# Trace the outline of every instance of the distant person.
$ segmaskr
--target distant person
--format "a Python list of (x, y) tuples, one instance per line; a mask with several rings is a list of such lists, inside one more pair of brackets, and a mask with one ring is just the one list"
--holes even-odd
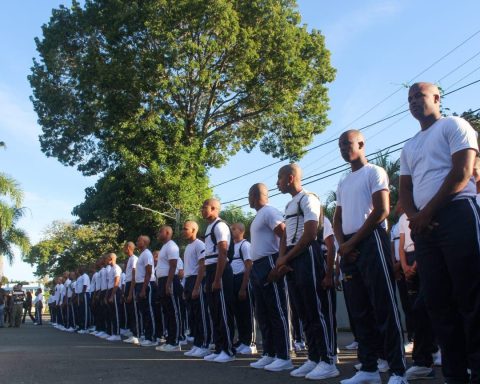
[(2, 284), (0, 281), (0, 328), (3, 328), (4, 326), (4, 319), (5, 307), (6, 295), (6, 291), (2, 288)]
[(10, 327), (16, 327), (16, 328), (20, 327), (21, 322), (22, 318), (22, 312), (24, 305), (25, 297), (25, 293), (22, 289), (22, 284), (18, 284), (13, 287), (12, 296), (12, 310), (10, 320)]
[(32, 293), (29, 291), (27, 291), (25, 301), (24, 299), (23, 306), (23, 313), (22, 324), (26, 323), (25, 322), (26, 316), (28, 314), (33, 323), (34, 321), (35, 323), (35, 319), (31, 312), (33, 301)]
[[(413, 117), (418, 120), (421, 130), (403, 146), (400, 161), (400, 201), (408, 218), (412, 236), (414, 240), (417, 268), (422, 284), (425, 301), (442, 354), (442, 370), (446, 383), (479, 383), (480, 375), (480, 209), (476, 201), (477, 190), (473, 174), (475, 159), (478, 153), (477, 134), (467, 121), (459, 117), (442, 117), (440, 109), (440, 90), (432, 83), (420, 82), (411, 86), (408, 93), (409, 108)], [(471, 375), (466, 371), (471, 368)]]
[(35, 320), (34, 324), (37, 325), (42, 325), (42, 321), (43, 301), (43, 292), (41, 288), (38, 288), (36, 292), (36, 296), (34, 301), (35, 311)]

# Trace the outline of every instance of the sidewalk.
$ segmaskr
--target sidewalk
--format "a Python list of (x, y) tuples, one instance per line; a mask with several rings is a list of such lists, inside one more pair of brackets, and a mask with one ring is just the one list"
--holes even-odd
[[(47, 320), (43, 326), (34, 326), (30, 321), (18, 328), (0, 328), (0, 383), (48, 384), (53, 383), (57, 384), (114, 383), (122, 384), (149, 383), (157, 383), (164, 380), (188, 384), (226, 384), (242, 384), (260, 382), (264, 384), (291, 383), (304, 383), (308, 380), (292, 378), (287, 372), (273, 373), (250, 368), (248, 364), (259, 357), (239, 356), (235, 362), (226, 364), (211, 363), (183, 356), (183, 352), (173, 353), (160, 353), (151, 348), (144, 348), (120, 342), (114, 343), (99, 339), (93, 336), (62, 332), (51, 327)], [(353, 364), (357, 363), (356, 352), (341, 350), (340, 362), (337, 366), (341, 373), (340, 377), (320, 381), (327, 384), (337, 383), (342, 379), (350, 377), (354, 374)], [(339, 332), (339, 347), (349, 344), (352, 340), (350, 332)], [(433, 384), (443, 383), (440, 370), (436, 368), (437, 378), (428, 382)], [(297, 366), (305, 361), (305, 352), (293, 359)], [(382, 374), (382, 380), (385, 384), (388, 380), (388, 374)]]

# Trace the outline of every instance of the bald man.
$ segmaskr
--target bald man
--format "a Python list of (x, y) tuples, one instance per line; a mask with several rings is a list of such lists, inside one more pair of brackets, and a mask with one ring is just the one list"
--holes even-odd
[(152, 253), (149, 248), (150, 244), (150, 238), (144, 234), (138, 237), (136, 245), (140, 253), (137, 262), (135, 274), (135, 290), (136, 302), (138, 303), (139, 315), (142, 321), (145, 339), (140, 344), (141, 346), (146, 347), (156, 346), (159, 344), (156, 340), (156, 325), (153, 304), (154, 296), (153, 298), (154, 289), (152, 281), (154, 263)]
[[(285, 282), (283, 278), (275, 280), (269, 279), (269, 275), (275, 270), (275, 265), (278, 255), (280, 238), (284, 235), (285, 227), (282, 212), (268, 204), (268, 189), (265, 184), (257, 183), (252, 186), (249, 191), (249, 203), (251, 208), (255, 209), (257, 213), (250, 226), (251, 242), (250, 252), (253, 263), (251, 274), (251, 280), (254, 297), (255, 312), (262, 336), (262, 344), (263, 354), (260, 359), (250, 364), (251, 368), (262, 369), (274, 363), (278, 370), (289, 370), (294, 368), (290, 358), (290, 345), (288, 314), (287, 310)], [(283, 364), (276, 363), (277, 359)]]
[(186, 356), (199, 357), (205, 357), (211, 353), (208, 349), (211, 338), (211, 329), (206, 297), (205, 292), (205, 245), (201, 240), (197, 239), (198, 225), (195, 221), (186, 221), (183, 226), (182, 231), (182, 236), (188, 243), (184, 252), (184, 265), (185, 285), (184, 294), (191, 316), (190, 331), (194, 338), (192, 349), (184, 353)]
[[(440, 110), (440, 92), (434, 84), (422, 82), (414, 84), (409, 90), (408, 99), (411, 114), (419, 122), (421, 130), (405, 144), (401, 156), (400, 183), (400, 200), (408, 218), (412, 236), (415, 242), (416, 260), (425, 300), (442, 353), (442, 370), (447, 383), (467, 382), (478, 383), (480, 379), (480, 265), (479, 239), (480, 211), (475, 199), (476, 193), (475, 181), (472, 175), (478, 148), (476, 133), (467, 121), (458, 117), (442, 117)], [(471, 368), (471, 378), (467, 372), (467, 367)]]
[(135, 249), (135, 245), (132, 241), (125, 243), (123, 250), (128, 257), (125, 273), (125, 281), (124, 300), (126, 305), (127, 319), (127, 324), (132, 335), (125, 340), (126, 343), (139, 344), (140, 333), (140, 329), (135, 291), (135, 274), (138, 257), (134, 253)]
[(386, 232), (386, 219), (389, 213), (389, 179), (384, 169), (368, 162), (365, 156), (365, 141), (361, 132), (354, 130), (343, 132), (339, 139), (339, 146), (342, 158), (350, 164), (351, 172), (339, 183), (337, 191), (337, 204), (334, 216), (334, 232), (339, 245), (338, 253), (342, 256), (341, 263), (342, 272), (349, 278), (345, 288), (348, 292), (349, 304), (359, 343), (358, 355), (362, 369), (352, 378), (342, 381), (342, 384), (356, 384), (366, 382), (381, 382), (377, 366), (379, 339), (384, 342), (383, 348), (392, 374), (388, 383), (405, 383), (405, 360), (402, 330), (395, 295), (395, 285), (389, 239)]
[(301, 366), (290, 373), (294, 377), (304, 377), (315, 380), (331, 378), (338, 376), (339, 372), (335, 365), (334, 358), (335, 352), (332, 347), (334, 338), (333, 331), (333, 309), (328, 290), (322, 288), (321, 284), (326, 274), (323, 254), (317, 239), (319, 223), (323, 226), (323, 217), (319, 198), (314, 194), (303, 189), (301, 183), (302, 171), (296, 163), (281, 167), (278, 173), (277, 187), (283, 194), (290, 194), (292, 198), (285, 208), (285, 220), (286, 230), (280, 242), (279, 256), (276, 262), (277, 269), (289, 265), (293, 270), (286, 275), (289, 282), (289, 294), (294, 303), (303, 326), (308, 348), (308, 360)]
[(167, 329), (166, 343), (156, 348), (156, 350), (164, 352), (171, 352), (180, 351), (179, 339), (181, 324), (181, 320), (179, 296), (181, 292), (181, 286), (179, 278), (175, 273), (177, 268), (177, 264), (180, 258), (178, 245), (172, 240), (173, 232), (171, 226), (163, 225), (157, 233), (157, 239), (162, 245), (159, 254), (155, 272), (157, 279), (158, 292), (165, 318)]
[(232, 240), (229, 226), (219, 218), (220, 210), (220, 202), (215, 199), (209, 199), (203, 202), (201, 213), (204, 219), (209, 223), (205, 233), (205, 242), (206, 250), (205, 255), (206, 277), (206, 288), (208, 304), (212, 318), (214, 335), (213, 339), (215, 343), (215, 351), (211, 354), (204, 357), (205, 361), (214, 361), (220, 363), (225, 363), (235, 360), (235, 350), (233, 346), (234, 328), (234, 321), (232, 304), (233, 302), (233, 272), (227, 257), (228, 249)]
[(108, 314), (110, 329), (106, 329), (110, 336), (105, 340), (112, 341), (121, 341), (120, 331), (121, 315), (121, 310), (120, 306), (122, 293), (120, 287), (122, 269), (117, 263), (117, 257), (115, 253), (109, 253), (107, 256), (107, 262), (111, 267), (109, 272), (107, 289), (106, 300), (108, 308)]

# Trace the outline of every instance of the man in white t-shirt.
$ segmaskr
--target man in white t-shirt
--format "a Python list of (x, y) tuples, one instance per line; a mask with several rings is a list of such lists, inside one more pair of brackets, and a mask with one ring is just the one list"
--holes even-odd
[(262, 336), (262, 344), (263, 356), (258, 360), (250, 364), (251, 368), (262, 369), (273, 363), (279, 370), (289, 370), (293, 368), (290, 356), (290, 343), (288, 313), (284, 278), (274, 280), (269, 278), (269, 274), (276, 275), (275, 266), (278, 255), (280, 238), (283, 236), (285, 228), (281, 212), (268, 204), (268, 188), (262, 182), (252, 185), (249, 191), (249, 203), (251, 208), (255, 209), (257, 213), (250, 226), (251, 242), (250, 252), (253, 263), (251, 274), (252, 291), (254, 295), (256, 317)]
[(157, 279), (158, 293), (164, 313), (168, 332), (165, 344), (156, 348), (157, 351), (168, 352), (180, 351), (179, 339), (181, 326), (179, 295), (181, 291), (180, 282), (178, 277), (175, 273), (177, 269), (177, 263), (179, 259), (179, 246), (172, 240), (173, 234), (173, 229), (167, 225), (163, 225), (157, 233), (157, 239), (162, 245), (159, 254), (155, 272)]
[(220, 202), (215, 199), (208, 199), (203, 204), (201, 210), (202, 216), (209, 224), (205, 233), (205, 240), (206, 250), (205, 254), (206, 276), (206, 289), (208, 305), (212, 317), (215, 347), (215, 351), (211, 354), (204, 357), (205, 361), (214, 361), (220, 363), (225, 363), (235, 360), (235, 350), (233, 346), (234, 328), (233, 307), (232, 309), (233, 295), (233, 273), (228, 258), (228, 251), (232, 240), (228, 225), (219, 218), (220, 210)]
[(122, 268), (116, 263), (117, 257), (115, 253), (109, 253), (107, 256), (107, 263), (111, 267), (109, 272), (106, 299), (108, 310), (109, 329), (106, 331), (111, 335), (105, 340), (112, 341), (121, 341), (120, 330), (121, 314), (120, 302), (122, 293), (120, 287)]
[(69, 282), (66, 295), (67, 299), (67, 316), (68, 320), (67, 331), (74, 332), (76, 328), (77, 324), (77, 315), (76, 306), (74, 303), (73, 296), (74, 292), (74, 288), (76, 281), (76, 276), (75, 272), (70, 272), (69, 277)]
[(88, 333), (90, 313), (90, 278), (87, 273), (86, 267), (82, 266), (79, 269), (79, 276), (77, 280), (77, 292), (79, 307), (79, 324), (80, 328), (79, 333)]
[(320, 287), (326, 275), (325, 266), (320, 245), (317, 241), (319, 222), (323, 225), (320, 200), (317, 196), (303, 189), (301, 184), (302, 172), (300, 167), (296, 164), (290, 164), (280, 168), (278, 172), (277, 187), (283, 194), (290, 194), (292, 198), (285, 208), (285, 222), (286, 230), (280, 242), (279, 256), (276, 262), (277, 268), (288, 266), (294, 269), (286, 275), (289, 282), (289, 297), (294, 299), (299, 318), (303, 324), (306, 342), (308, 349), (308, 360), (301, 366), (290, 373), (294, 377), (303, 377), (314, 380), (325, 379), (340, 376), (334, 361), (335, 351), (332, 350), (333, 340), (333, 311), (329, 291)]
[(231, 228), (234, 244), (234, 254), (231, 263), (233, 274), (234, 289), (233, 294), (234, 299), (233, 303), (234, 315), (238, 333), (238, 341), (236, 347), (237, 353), (250, 355), (257, 352), (256, 347), (254, 308), (251, 289), (249, 284), (251, 268), (253, 264), (250, 253), (250, 243), (244, 238), (245, 232), (245, 227), (243, 223), (233, 223)]
[(124, 251), (128, 258), (125, 274), (125, 279), (124, 300), (126, 305), (127, 319), (127, 324), (132, 335), (124, 341), (125, 343), (139, 344), (140, 340), (139, 326), (139, 322), (136, 299), (134, 294), (135, 290), (135, 274), (138, 257), (134, 254), (135, 248), (135, 244), (131, 241), (124, 244)]
[[(399, 312), (396, 304), (395, 285), (389, 239), (385, 227), (385, 220), (389, 213), (389, 184), (388, 177), (384, 169), (368, 162), (365, 156), (365, 141), (360, 131), (350, 130), (343, 133), (339, 139), (340, 152), (344, 160), (350, 164), (351, 172), (338, 184), (337, 195), (337, 204), (334, 217), (334, 232), (339, 245), (339, 253), (342, 257), (342, 271), (350, 277), (345, 287), (349, 292), (351, 316), (354, 322), (359, 345), (358, 354), (362, 369), (352, 378), (340, 382), (344, 384), (356, 384), (368, 381), (380, 383), (381, 379), (377, 369), (377, 361), (379, 354), (378, 340), (382, 340), (385, 353), (392, 375), (389, 380), (389, 384), (406, 382), (405, 375), (406, 365), (402, 331)], [(380, 330), (380, 338), (375, 336)]]
[(150, 244), (150, 238), (145, 235), (141, 235), (137, 240), (137, 248), (140, 252), (137, 262), (135, 274), (135, 293), (139, 311), (142, 320), (145, 337), (145, 340), (139, 344), (144, 347), (157, 346), (158, 344), (156, 337), (155, 318), (153, 304), (154, 299), (153, 297), (152, 276), (154, 276), (153, 266), (154, 264), (152, 252), (148, 248)]
[(199, 357), (204, 357), (210, 354), (208, 349), (211, 337), (211, 328), (205, 292), (205, 282), (204, 278), (205, 274), (205, 245), (201, 240), (197, 239), (198, 225), (195, 221), (186, 221), (183, 226), (182, 233), (183, 237), (188, 243), (184, 252), (184, 268), (185, 284), (184, 293), (188, 308), (191, 315), (190, 331), (194, 338), (192, 349), (184, 353), (186, 356)]
[[(478, 150), (477, 135), (468, 122), (460, 117), (442, 117), (440, 109), (440, 93), (437, 87), (430, 83), (416, 83), (409, 89), (408, 100), (411, 114), (420, 124), (421, 130), (405, 144), (401, 154), (400, 183), (400, 201), (408, 218), (412, 236), (415, 241), (417, 268), (424, 291), (427, 308), (430, 313), (434, 331), (442, 352), (442, 371), (447, 383), (462, 382), (480, 382), (480, 328), (478, 324), (480, 317), (480, 260), (479, 241), (480, 211), (475, 199), (477, 190), (472, 174)], [(471, 378), (467, 372), (467, 368), (471, 368)]]

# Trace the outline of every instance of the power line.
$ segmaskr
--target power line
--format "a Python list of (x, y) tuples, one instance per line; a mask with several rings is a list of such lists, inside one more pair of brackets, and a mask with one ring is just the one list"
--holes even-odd
[[(349, 169), (349, 164), (345, 162), (345, 164), (337, 166), (313, 175), (311, 175), (302, 179), (302, 184), (307, 185), (324, 179), (335, 175), (343, 172)], [(390, 149), (396, 146), (403, 144), (412, 138), (411, 137), (394, 144), (392, 144), (377, 151), (367, 155), (366, 156), (370, 162), (371, 161), (380, 158), (384, 155), (385, 151), (389, 154), (397, 152), (403, 148), (397, 148), (391, 151)], [(303, 183), (303, 181), (314, 177), (319, 176), (332, 171), (336, 171), (325, 176)], [(243, 198), (234, 199), (226, 202), (222, 202), (222, 204), (228, 204), (243, 200), (249, 197), (241, 197)], [(465, 116), (472, 115), (480, 111), (480, 107), (476, 109), (462, 115)], [(269, 196), (274, 197), (279, 195), (282, 193), (279, 192)], [(277, 188), (270, 188), (268, 191), (271, 192)], [(456, 92), (460, 88), (453, 91), (449, 92), (450, 93)], [(376, 157), (368, 158), (373, 155), (377, 155)], [(480, 83), (480, 80), (475, 81)], [(246, 206), (242, 205), (241, 207)]]
[[(214, 188), (239, 179), (267, 168), (285, 161), (286, 160), (279, 160), (264, 166), (248, 172), (242, 174), (233, 178), (224, 181), (211, 187)], [(409, 109), (406, 109), (399, 112), (378, 120), (374, 122), (360, 128), (358, 130), (362, 131), (371, 127), (378, 124), (391, 119), (395, 117), (403, 114), (409, 111)], [(335, 138), (330, 140), (328, 140), (307, 149), (305, 152), (309, 152), (313, 150), (334, 142), (338, 141), (339, 136)], [(448, 92), (443, 94), (443, 97), (480, 82), (480, 79)]]

